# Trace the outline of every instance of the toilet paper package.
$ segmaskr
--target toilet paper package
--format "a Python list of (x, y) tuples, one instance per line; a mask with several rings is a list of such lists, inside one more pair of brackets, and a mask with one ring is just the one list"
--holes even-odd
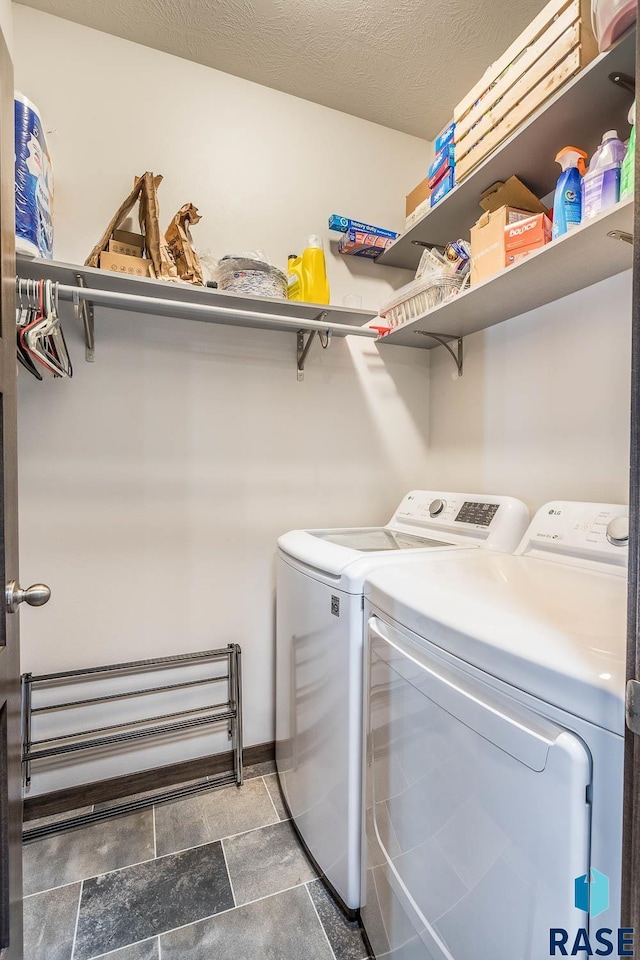
[(32, 257), (53, 258), (53, 222), (52, 217), (53, 195), (53, 182), (52, 167), (40, 114), (34, 104), (17, 91), (15, 97), (15, 158), (16, 216), (16, 252)]

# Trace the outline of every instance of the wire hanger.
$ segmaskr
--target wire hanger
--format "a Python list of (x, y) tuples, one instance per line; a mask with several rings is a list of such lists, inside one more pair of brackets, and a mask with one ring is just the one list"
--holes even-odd
[[(40, 368), (44, 368), (55, 377), (72, 377), (72, 366), (58, 314), (58, 288), (50, 280), (32, 281), (18, 280), (19, 307), (17, 313), (18, 356), (21, 363), (39, 379), (43, 379)], [(23, 296), (27, 302), (27, 310), (24, 309)]]

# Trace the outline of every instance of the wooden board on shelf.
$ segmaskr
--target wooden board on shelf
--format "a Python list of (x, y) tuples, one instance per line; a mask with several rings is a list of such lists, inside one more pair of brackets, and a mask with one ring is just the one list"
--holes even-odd
[(581, 38), (585, 45), (584, 58), (584, 66), (597, 54), (597, 44), (590, 28), (591, 16), (591, 0), (550, 0), (547, 4), (528, 26), (513, 42), (501, 57), (488, 67), (480, 80), (454, 109), (454, 119), (458, 122), (469, 112), (492, 85), (498, 83), (501, 77), (509, 68), (513, 68), (520, 63), (529, 50), (535, 47), (538, 55), (544, 48), (544, 41), (541, 46), (537, 40), (553, 29), (553, 25), (570, 9), (571, 22), (579, 20), (584, 26)]
[[(624, 201), (509, 268), (415, 320), (396, 329), (382, 340), (382, 344), (434, 348), (439, 344), (423, 335), (428, 331), (448, 338), (466, 336), (560, 299), (602, 280), (627, 270), (632, 267), (632, 245), (608, 236), (610, 231), (619, 230), (630, 234), (633, 230), (633, 199)], [(560, 323), (562, 308), (558, 306)]]
[(575, 45), (577, 33), (574, 25), (552, 48), (544, 58), (497, 104), (495, 110), (488, 111), (477, 125), (459, 144), (456, 140), (456, 175), (460, 183), (473, 168), (524, 122), (527, 118), (573, 75), (580, 69), (580, 48)]
[[(575, 46), (579, 41), (579, 29), (575, 23), (577, 14), (574, 6), (570, 6), (554, 21), (540, 38), (530, 45), (510, 70), (496, 80), (494, 84), (487, 91), (482, 105), (485, 112), (493, 109), (499, 100), (509, 95), (525, 74), (547, 56), (548, 51), (571, 27), (576, 27)], [(457, 107), (453, 114), (456, 121), (456, 143), (460, 143), (479, 119), (469, 107), (463, 116)]]
[(505, 180), (515, 173), (540, 197), (546, 197), (554, 188), (561, 170), (555, 162), (556, 153), (568, 143), (581, 147), (591, 154), (599, 144), (604, 131), (614, 128), (624, 140), (630, 134), (627, 116), (632, 96), (609, 81), (608, 74), (618, 72), (635, 75), (635, 29), (631, 29), (609, 52), (599, 56), (585, 69), (567, 83), (527, 119), (522, 126), (486, 158), (443, 200), (425, 215), (376, 260), (379, 264), (416, 269), (423, 249), (415, 243), (441, 244), (461, 237), (468, 239), (470, 229), (482, 212), (477, 201), (484, 190), (498, 180)]

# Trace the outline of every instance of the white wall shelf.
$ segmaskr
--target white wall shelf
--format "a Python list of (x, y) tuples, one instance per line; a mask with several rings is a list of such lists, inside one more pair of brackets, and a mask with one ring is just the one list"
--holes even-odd
[(471, 288), (418, 318), (395, 329), (383, 338), (383, 343), (432, 349), (440, 344), (428, 334), (456, 340), (552, 302), (631, 268), (633, 251), (631, 244), (609, 236), (614, 230), (630, 236), (633, 230), (633, 199), (627, 199), (619, 204), (480, 284)]
[[(311, 344), (317, 333), (324, 347), (328, 346), (331, 337), (357, 336), (375, 339), (378, 334), (365, 325), (376, 317), (374, 312), (342, 307), (230, 294), (215, 289), (125, 275), (93, 268), (19, 256), (17, 260), (17, 275), (22, 280), (50, 280), (59, 284), (60, 299), (76, 301), (83, 315), (87, 361), (93, 361), (95, 354), (93, 306), (99, 306), (141, 313), (251, 328), (293, 332), (297, 339), (297, 379), (303, 379), (304, 366)], [(305, 343), (305, 333), (309, 334)]]
[(460, 237), (468, 238), (470, 229), (482, 212), (478, 204), (482, 192), (497, 181), (504, 181), (515, 173), (541, 198), (554, 190), (561, 168), (554, 162), (557, 152), (568, 143), (583, 148), (591, 155), (607, 129), (617, 128), (619, 134), (624, 140), (629, 134), (627, 115), (632, 99), (632, 95), (609, 81), (609, 75), (617, 72), (635, 76), (635, 29), (631, 29), (610, 51), (599, 56), (549, 100), (522, 126), (501, 145), (443, 200), (377, 258), (379, 264), (413, 269), (417, 267), (422, 251), (422, 245), (443, 245)]

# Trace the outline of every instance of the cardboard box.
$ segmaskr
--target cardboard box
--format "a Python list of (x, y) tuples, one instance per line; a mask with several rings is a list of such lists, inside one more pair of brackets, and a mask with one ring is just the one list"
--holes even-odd
[(508, 266), (526, 257), (531, 253), (550, 242), (552, 234), (552, 225), (550, 220), (545, 214), (541, 213), (525, 219), (508, 225), (504, 227), (505, 265)]
[(328, 224), (329, 230), (342, 233), (345, 233), (352, 229), (361, 231), (378, 236), (385, 237), (394, 240), (400, 235), (397, 232), (367, 224), (334, 214), (329, 219)]
[(100, 269), (107, 270), (134, 276), (149, 277), (155, 277), (151, 260), (140, 257), (135, 257), (118, 254), (110, 252), (102, 252), (100, 258)]
[(112, 239), (109, 241), (108, 252), (115, 254), (117, 254), (139, 258), (142, 254), (142, 247)]
[(488, 212), (498, 211), (503, 206), (515, 208), (533, 213), (543, 213), (548, 214), (548, 209), (529, 189), (518, 177), (512, 176), (506, 182), (498, 181), (484, 191), (479, 202), (482, 209)]
[(410, 215), (406, 217), (405, 226), (405, 231), (408, 230), (418, 222), (430, 209), (430, 198), (428, 197), (418, 205)]
[(117, 229), (113, 231), (112, 238), (116, 241), (137, 247), (138, 249), (143, 250), (145, 245), (145, 239), (143, 235), (123, 229)]
[(417, 207), (430, 197), (431, 191), (428, 184), (428, 176), (416, 186), (406, 197), (406, 217), (409, 217)]
[(505, 227), (531, 217), (531, 212), (506, 206), (502, 206), (499, 210), (485, 212), (471, 229), (471, 254), (472, 258), (471, 275), (471, 286), (476, 285), (492, 276), (505, 267)]

